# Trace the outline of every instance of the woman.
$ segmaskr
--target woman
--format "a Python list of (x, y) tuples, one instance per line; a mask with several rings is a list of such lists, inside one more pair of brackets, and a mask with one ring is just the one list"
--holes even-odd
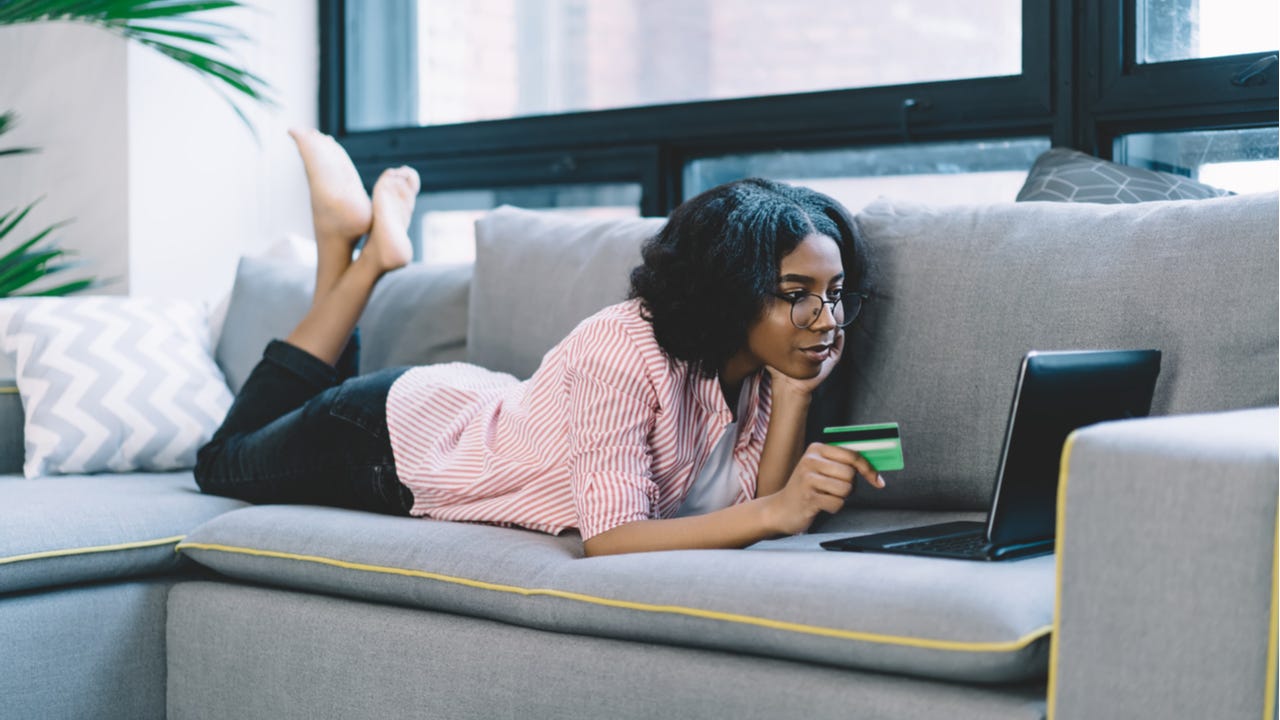
[[(589, 555), (668, 549), (742, 547), (768, 537), (805, 531), (819, 511), (839, 511), (858, 473), (876, 488), (885, 482), (858, 453), (820, 444), (802, 445), (810, 396), (834, 368), (843, 349), (844, 333), (865, 296), (849, 291), (862, 281), (863, 257), (846, 210), (828, 196), (754, 178), (715, 188), (677, 207), (660, 233), (644, 245), (643, 264), (632, 272), (632, 297), (585, 320), (547, 355), (528, 381), (461, 363), (389, 369), (354, 377), (354, 327), (379, 277), (411, 260), (407, 228), (420, 181), (407, 167), (385, 170), (368, 198), (349, 158), (333, 139), (314, 131), (293, 131), (308, 175), (318, 249), (317, 282), (311, 310), (285, 341), (271, 342), (217, 432), (199, 454), (195, 477), (203, 491), (253, 502), (325, 504), (394, 514), (520, 526), (553, 534), (576, 527)], [(355, 261), (352, 246), (366, 232), (369, 237)]]

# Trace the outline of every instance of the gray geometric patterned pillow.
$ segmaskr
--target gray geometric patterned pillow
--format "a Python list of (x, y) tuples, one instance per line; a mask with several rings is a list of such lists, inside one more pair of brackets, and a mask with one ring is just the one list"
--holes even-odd
[(1037, 159), (1016, 199), (1020, 201), (1040, 201), (1114, 203), (1132, 203), (1161, 200), (1203, 199), (1235, 194), (1178, 175), (1127, 166), (1100, 159), (1072, 149), (1054, 148), (1044, 153)]
[(164, 471), (194, 467), (196, 450), (205, 443), (223, 420), (233, 398), (213, 360), (206, 314), (196, 303), (112, 297), (8, 299), (0, 304), (0, 347), (15, 364), (15, 375), (24, 410), (25, 460), (22, 473), (27, 477), (72, 473)]

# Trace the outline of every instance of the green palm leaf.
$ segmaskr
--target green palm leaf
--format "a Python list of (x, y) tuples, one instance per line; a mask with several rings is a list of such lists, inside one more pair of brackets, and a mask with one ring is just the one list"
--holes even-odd
[(25, 295), (30, 297), (47, 296), (62, 296), (83, 290), (91, 288), (96, 286), (97, 281), (89, 279), (87, 280), (78, 280), (44, 289), (39, 291), (28, 293)]
[(8, 268), (18, 263), (25, 257), (29, 256), (29, 252), (35, 245), (48, 236), (53, 231), (59, 227), (66, 224), (65, 221), (46, 228), (33, 237), (23, 242), (17, 247), (0, 257), (0, 272), (4, 271)]
[[(40, 200), (36, 200), (20, 211), (16, 210), (10, 211), (0, 218), (0, 242), (19, 223), (23, 220), (30, 211)], [(9, 220), (15, 213), (19, 214), (9, 222)]]
[[(95, 286), (97, 282), (92, 278), (78, 280), (32, 293), (18, 293), (18, 291), (47, 276), (77, 267), (80, 263), (70, 262), (66, 260), (72, 253), (55, 247), (38, 247), (54, 230), (65, 225), (65, 221), (47, 227), (8, 250), (0, 254), (0, 298), (18, 295), (62, 295)], [(0, 250), (7, 239), (40, 201), (36, 200), (23, 208), (12, 210), (0, 216)]]
[[(17, 114), (9, 110), (9, 112), (0, 113), (0, 136), (13, 128), (17, 121)], [(0, 156), (26, 154), (39, 152), (39, 148), (27, 147), (0, 149)], [(0, 219), (0, 224), (4, 221)]]

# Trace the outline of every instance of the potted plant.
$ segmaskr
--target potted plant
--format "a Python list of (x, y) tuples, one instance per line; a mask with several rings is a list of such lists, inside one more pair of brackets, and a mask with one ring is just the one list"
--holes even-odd
[[(242, 32), (227, 24), (208, 19), (203, 13), (247, 6), (234, 0), (201, 2), (185, 0), (0, 0), (0, 26), (40, 22), (67, 21), (89, 24), (148, 47), (199, 73), (231, 106), (252, 134), (252, 125), (232, 97), (239, 96), (270, 105), (269, 85), (260, 77), (213, 55), (230, 56), (228, 42), (249, 40)], [(30, 292), (31, 285), (53, 274), (79, 266), (67, 259), (73, 254), (56, 246), (50, 235), (67, 221), (56, 223), (20, 240), (18, 227), (38, 201), (0, 214), (0, 298), (18, 295), (64, 295), (95, 286), (98, 282), (92, 276)], [(12, 111), (0, 113), (0, 136), (12, 129), (18, 116)], [(0, 157), (38, 152), (36, 147), (0, 148)]]

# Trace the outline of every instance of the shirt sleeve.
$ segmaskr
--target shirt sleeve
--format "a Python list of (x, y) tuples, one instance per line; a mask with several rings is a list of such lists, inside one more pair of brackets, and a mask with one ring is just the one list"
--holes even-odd
[(567, 366), (569, 405), (569, 468), (579, 529), (583, 540), (624, 524), (650, 518), (657, 503), (659, 490), (652, 476), (650, 438), (657, 409), (656, 393), (645, 371), (644, 360), (634, 342), (622, 328), (602, 323), (583, 329), (570, 350)]

